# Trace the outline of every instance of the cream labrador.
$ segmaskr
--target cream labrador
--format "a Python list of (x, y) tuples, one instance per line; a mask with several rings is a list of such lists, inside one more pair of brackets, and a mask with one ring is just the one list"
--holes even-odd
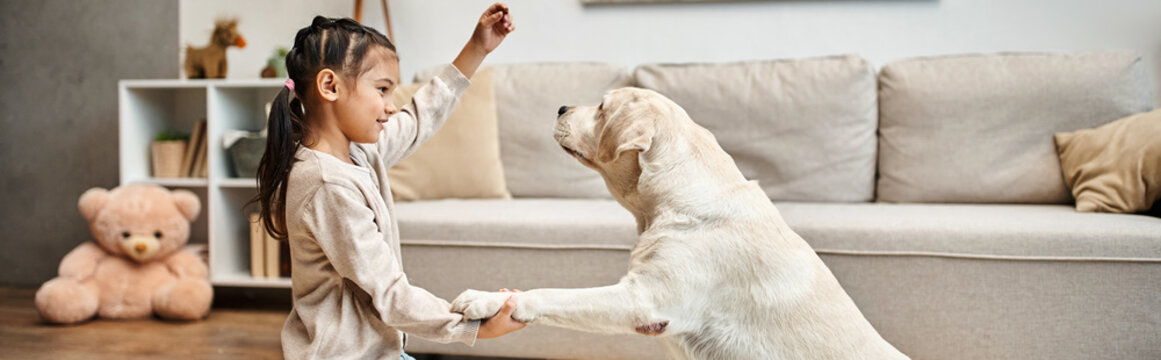
[[(673, 359), (907, 359), (876, 332), (810, 246), (789, 228), (757, 182), (747, 181), (710, 132), (692, 121), (677, 104), (651, 90), (624, 88), (607, 93), (598, 107), (561, 107), (554, 136), (563, 149), (586, 166), (600, 172), (614, 198), (635, 216), (639, 237), (631, 253), (629, 272), (615, 285), (582, 289), (537, 289), (521, 293), (513, 316), (516, 320), (592, 332), (657, 336)], [(467, 290), (453, 301), (453, 311), (464, 313), (469, 320), (493, 316), (510, 294)]]

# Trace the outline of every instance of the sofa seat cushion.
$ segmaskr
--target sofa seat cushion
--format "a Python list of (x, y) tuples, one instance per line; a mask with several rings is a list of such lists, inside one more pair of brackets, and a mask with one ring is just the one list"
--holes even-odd
[[(1154, 342), (1161, 330), (1155, 281), (1161, 274), (1161, 219), (1138, 215), (1078, 213), (1065, 205), (942, 205), (866, 203), (776, 203), (787, 223), (816, 250), (867, 318), (887, 340), (915, 359), (1158, 358)], [(626, 272), (636, 229), (633, 217), (613, 200), (511, 199), (423, 201), (397, 204), (405, 270), (411, 282), (449, 301), (465, 289), (585, 288), (614, 284)], [(529, 329), (471, 347), (409, 338), (408, 352), (537, 358), (664, 359), (662, 348), (649, 337), (600, 335), (533, 324)]]
[[(489, 199), (424, 201), (396, 204), (402, 243), (404, 268), (411, 283), (449, 301), (466, 289), (494, 290), (498, 289), (581, 288), (613, 285), (627, 272), (629, 252), (636, 238), (636, 226), (631, 214), (612, 199), (523, 199), (512, 200)], [(411, 353), (434, 353), (493, 357), (661, 360), (665, 358), (662, 348), (653, 338), (641, 336), (603, 335), (532, 324), (528, 329), (495, 339), (478, 342), (472, 347), (459, 343), (441, 344), (414, 337), (408, 337), (407, 351)]]
[(778, 203), (778, 208), (789, 225), (820, 253), (837, 253), (899, 255), (919, 255), (1030, 260), (1092, 260), (1161, 261), (1161, 219), (1143, 215), (1081, 213), (1066, 205), (909, 204), (870, 203), (849, 204)]
[[(839, 252), (883, 254), (1064, 259), (1161, 259), (1161, 219), (1143, 215), (1080, 213), (1066, 205), (916, 204), (864, 203), (803, 203), (777, 202), (777, 206), (788, 224), (820, 253)], [(396, 204), (402, 242), (411, 245), (524, 248), (533, 249), (583, 249), (630, 250), (636, 239), (636, 225), (632, 215), (612, 199), (482, 199), (426, 201)]]

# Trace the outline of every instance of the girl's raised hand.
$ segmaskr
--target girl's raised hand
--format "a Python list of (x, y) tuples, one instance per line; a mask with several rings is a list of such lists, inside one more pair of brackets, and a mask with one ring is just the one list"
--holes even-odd
[(508, 7), (502, 3), (493, 3), (482, 15), (478, 22), (471, 39), (472, 42), (486, 52), (489, 53), (499, 46), (509, 33), (516, 30)]

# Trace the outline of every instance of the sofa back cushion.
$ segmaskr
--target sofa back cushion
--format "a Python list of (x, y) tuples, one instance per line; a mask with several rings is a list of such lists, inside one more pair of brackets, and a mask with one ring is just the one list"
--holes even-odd
[[(496, 102), (499, 126), (500, 155), (507, 187), (513, 197), (590, 198), (610, 198), (602, 178), (598, 173), (585, 167), (563, 151), (552, 135), (558, 108), (563, 105), (597, 105), (606, 91), (630, 85), (631, 78), (624, 67), (609, 64), (576, 62), (572, 63), (536, 63), (493, 65)], [(417, 73), (417, 81), (421, 81), (435, 74), (430, 70)]]
[(863, 202), (872, 200), (874, 187), (877, 114), (874, 70), (863, 59), (856, 56), (838, 56), (808, 59), (758, 61), (717, 64), (644, 65), (637, 68), (634, 75), (638, 85), (664, 94), (683, 107), (694, 121), (711, 131), (748, 179), (756, 180), (771, 199), (785, 201)]
[(1072, 198), (1064, 183), (1052, 137), (1054, 133), (1093, 127), (1152, 108), (1152, 94), (1140, 56), (1130, 52), (1095, 52), (1071, 54), (1014, 54), (949, 56), (903, 60), (886, 65), (879, 74), (880, 130), (878, 200), (892, 202), (1027, 203), (1068, 203)]

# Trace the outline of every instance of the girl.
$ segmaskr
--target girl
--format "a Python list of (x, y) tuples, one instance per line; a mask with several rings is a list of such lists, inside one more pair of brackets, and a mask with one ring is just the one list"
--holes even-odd
[(406, 341), (404, 332), (441, 342), (461, 341), (470, 345), (478, 338), (495, 338), (524, 327), (510, 316), (516, 300), (512, 296), (500, 314), (484, 322), (463, 320), (462, 315), (450, 312), (449, 303), (409, 283), (401, 265), (399, 235), (386, 169), (414, 151), (442, 125), (481, 62), (514, 28), (507, 6), (497, 3), (488, 8), (479, 20), (472, 37), (452, 64), (416, 93), (411, 103), (398, 110), (391, 102), (391, 93), (399, 81), (398, 59), (391, 41), (378, 32), (348, 19), (315, 18), (310, 26), (299, 30), (285, 62), (289, 76), (285, 88), (275, 97), (268, 123), (268, 144), (259, 168), (259, 193), (256, 198), (268, 231), (279, 239), (288, 239), (291, 247), (293, 308), (282, 330), (281, 339), (285, 358), (357, 358), (410, 359), (401, 350)]

